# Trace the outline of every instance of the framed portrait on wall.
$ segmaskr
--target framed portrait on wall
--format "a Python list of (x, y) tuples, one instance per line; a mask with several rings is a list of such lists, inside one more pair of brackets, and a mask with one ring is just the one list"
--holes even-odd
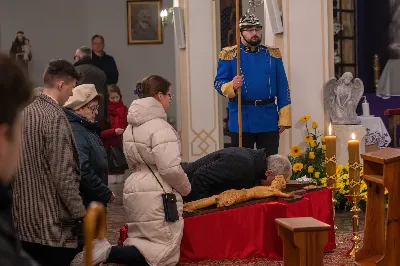
[(142, 1), (127, 1), (127, 26), (128, 44), (159, 44), (163, 43), (162, 24), (160, 15), (161, 9), (161, 0), (154, 0), (156, 1), (148, 0), (144, 0)]

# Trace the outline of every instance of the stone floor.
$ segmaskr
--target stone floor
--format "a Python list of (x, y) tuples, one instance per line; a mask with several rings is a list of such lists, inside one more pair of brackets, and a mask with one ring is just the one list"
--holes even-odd
[(123, 184), (113, 184), (109, 186), (116, 196), (116, 200), (112, 203), (108, 205), (107, 210), (108, 228), (108, 232), (107, 237), (111, 244), (114, 245), (118, 244), (119, 230), (124, 224), (126, 221), (125, 215), (122, 203), (122, 196)]
[[(126, 221), (124, 211), (122, 204), (122, 196), (123, 184), (117, 184), (113, 185), (110, 185), (110, 187), (116, 195), (116, 202), (109, 204), (107, 209), (108, 215), (108, 235), (107, 237), (111, 243), (111, 244), (116, 245), (118, 242), (119, 233), (119, 229), (123, 226)], [(352, 216), (350, 212), (336, 212), (336, 224), (338, 233), (351, 232), (352, 230)], [(364, 216), (361, 212), (359, 221), (360, 229), (361, 233), (364, 229)]]

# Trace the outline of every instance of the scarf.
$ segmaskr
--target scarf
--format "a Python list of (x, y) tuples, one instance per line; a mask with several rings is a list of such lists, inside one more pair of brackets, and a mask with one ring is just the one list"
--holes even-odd
[(118, 114), (117, 109), (122, 108), (120, 107), (124, 107), (124, 102), (123, 104), (122, 98), (120, 101), (116, 102), (108, 102), (108, 114), (111, 116), (116, 116), (120, 115)]

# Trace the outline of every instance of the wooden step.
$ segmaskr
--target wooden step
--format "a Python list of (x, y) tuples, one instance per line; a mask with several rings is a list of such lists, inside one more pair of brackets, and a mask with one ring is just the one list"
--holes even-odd
[(361, 261), (355, 262), (355, 265), (362, 266), (376, 266), (377, 264), (376, 262), (383, 256), (381, 255), (375, 255), (377, 256), (373, 256), (368, 258)]

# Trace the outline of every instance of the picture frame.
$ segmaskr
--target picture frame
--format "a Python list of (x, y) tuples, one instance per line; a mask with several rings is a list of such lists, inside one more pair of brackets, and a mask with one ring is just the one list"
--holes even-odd
[(163, 44), (163, 30), (162, 23), (160, 15), (161, 12), (162, 0), (145, 0), (141, 1), (136, 0), (132, 1), (127, 1), (127, 30), (128, 44)]

